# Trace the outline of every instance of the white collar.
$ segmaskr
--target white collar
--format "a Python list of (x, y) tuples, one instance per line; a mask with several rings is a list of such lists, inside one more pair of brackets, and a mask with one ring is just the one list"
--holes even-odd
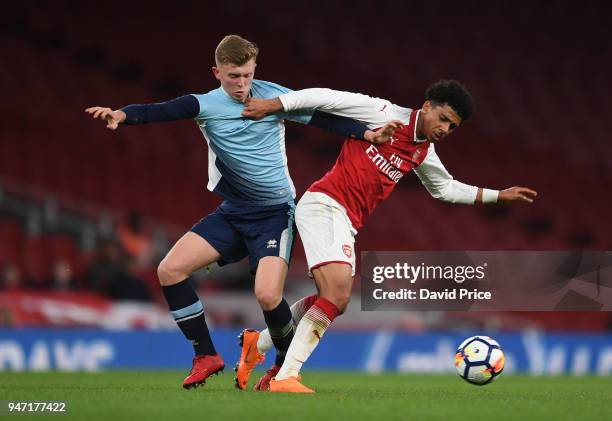
[(415, 143), (422, 143), (427, 141), (427, 139), (418, 139), (417, 136), (417, 131), (416, 133), (417, 128), (418, 120), (421, 110), (419, 110), (421, 109), (417, 110), (416, 115), (414, 122), (414, 129), (413, 138)]

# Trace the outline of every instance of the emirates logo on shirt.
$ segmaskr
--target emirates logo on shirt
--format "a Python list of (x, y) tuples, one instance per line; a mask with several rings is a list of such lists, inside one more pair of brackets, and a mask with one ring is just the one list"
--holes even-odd
[(349, 258), (351, 258), (352, 254), (352, 248), (350, 245), (346, 244), (342, 246), (343, 251), (345, 255)]
[(365, 151), (366, 154), (371, 161), (390, 179), (394, 182), (397, 183), (404, 175), (400, 169), (402, 165), (403, 161), (400, 157), (393, 153), (389, 161), (374, 145), (370, 145)]

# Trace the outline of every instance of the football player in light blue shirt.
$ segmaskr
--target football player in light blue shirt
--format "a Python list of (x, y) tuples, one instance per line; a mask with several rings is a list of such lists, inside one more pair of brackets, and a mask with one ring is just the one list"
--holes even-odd
[[(195, 95), (198, 101), (200, 111), (195, 119), (209, 147), (209, 180), (208, 189), (219, 194), (232, 203), (260, 206), (268, 206), (291, 202), (295, 197), (295, 190), (288, 171), (285, 150), (285, 131), (283, 120), (287, 119), (307, 124), (313, 119), (313, 112), (283, 114), (277, 118), (267, 118), (257, 121), (240, 118), (244, 106), (243, 102), (232, 97), (222, 86), (203, 95)], [(277, 92), (290, 92), (285, 88), (276, 84), (259, 80), (252, 80), (250, 91), (251, 96), (261, 98), (273, 98)]]
[[(276, 363), (281, 365), (294, 331), (290, 309), (282, 294), (293, 242), (293, 221), (295, 190), (288, 171), (285, 150), (285, 119), (313, 125), (350, 137), (377, 142), (387, 141), (390, 134), (384, 130), (376, 133), (370, 131), (363, 125), (352, 120), (315, 111), (271, 115), (259, 121), (242, 118), (244, 102), (248, 97), (273, 98), (290, 91), (277, 84), (253, 79), (258, 49), (253, 43), (236, 35), (229, 35), (222, 40), (216, 50), (213, 71), (221, 86), (205, 94), (187, 95), (163, 103), (130, 105), (118, 110), (102, 107), (91, 107), (85, 111), (106, 122), (109, 129), (116, 130), (119, 124), (138, 124), (185, 119), (195, 119), (209, 147), (209, 189), (226, 199), (215, 211), (194, 225), (173, 247), (158, 266), (158, 277), (172, 315), (185, 336), (193, 343), (195, 354), (192, 370), (183, 383), (184, 388), (197, 387), (213, 374), (223, 370), (224, 362), (215, 349), (206, 324), (203, 305), (187, 279), (193, 272), (214, 262), (221, 265), (238, 261), (248, 256), (255, 279), (254, 291), (278, 354)], [(258, 361), (241, 362), (238, 369), (237, 386), (244, 390), (250, 372)]]

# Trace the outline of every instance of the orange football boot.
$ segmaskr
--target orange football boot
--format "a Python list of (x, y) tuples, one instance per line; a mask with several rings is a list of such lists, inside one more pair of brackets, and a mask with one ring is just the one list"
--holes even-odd
[(283, 380), (279, 380), (273, 379), (270, 381), (269, 388), (269, 392), (288, 393), (307, 393), (311, 394), (316, 392), (314, 390), (307, 387), (300, 383), (299, 379), (296, 377), (290, 377)]
[(259, 332), (251, 329), (244, 329), (242, 333), (239, 336), (240, 343), (239, 344), (242, 348), (242, 352), (239, 360), (234, 369), (236, 371), (235, 384), (236, 387), (242, 390), (246, 389), (249, 378), (254, 368), (265, 360), (265, 354), (260, 354), (257, 348), (257, 343), (259, 336)]

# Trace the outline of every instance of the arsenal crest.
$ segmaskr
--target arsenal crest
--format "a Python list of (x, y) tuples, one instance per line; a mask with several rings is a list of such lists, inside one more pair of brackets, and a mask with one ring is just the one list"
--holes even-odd
[(350, 245), (346, 244), (342, 246), (343, 251), (345, 255), (349, 258), (351, 258), (352, 254), (352, 248)]

